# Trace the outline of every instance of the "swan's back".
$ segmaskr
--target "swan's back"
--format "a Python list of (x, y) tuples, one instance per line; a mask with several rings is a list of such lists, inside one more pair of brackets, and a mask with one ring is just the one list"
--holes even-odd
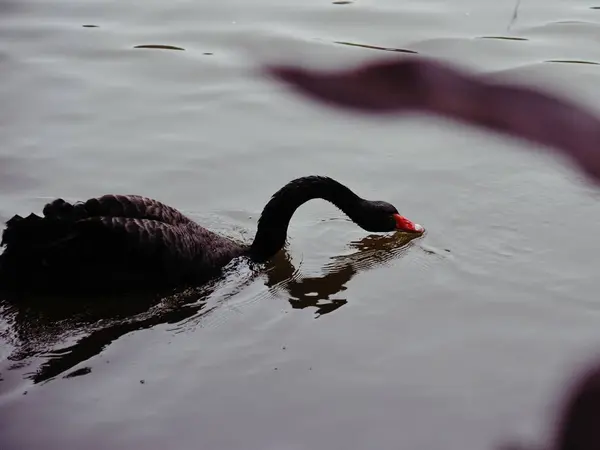
[(0, 274), (3, 284), (34, 284), (43, 289), (50, 287), (66, 288), (70, 286), (94, 290), (129, 285), (133, 288), (140, 284), (153, 285), (166, 285), (197, 281), (210, 276), (234, 257), (243, 253), (243, 247), (200, 226), (175, 209), (156, 200), (136, 195), (106, 195), (73, 204), (60, 199), (55, 200), (44, 207), (42, 217), (31, 213), (28, 217), (14, 216), (6, 224), (1, 243), (5, 248), (0, 264)]
[(67, 202), (62, 199), (57, 199), (46, 205), (43, 210), (44, 217), (51, 219), (62, 219), (75, 220), (96, 217), (116, 217), (154, 220), (166, 224), (175, 225), (182, 225), (195, 223), (174, 208), (156, 200), (138, 195), (114, 195), (108, 194), (97, 198), (93, 198), (86, 201), (73, 204)]

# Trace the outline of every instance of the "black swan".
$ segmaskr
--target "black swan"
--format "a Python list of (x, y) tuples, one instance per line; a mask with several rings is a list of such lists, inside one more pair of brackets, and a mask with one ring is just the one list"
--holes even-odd
[(0, 284), (42, 289), (57, 288), (61, 290), (84, 286), (89, 290), (99, 290), (110, 286), (161, 285), (169, 286), (201, 282), (209, 278), (238, 256), (246, 256), (256, 262), (264, 262), (276, 254), (285, 244), (289, 222), (296, 209), (309, 200), (319, 198), (331, 202), (362, 228), (370, 232), (389, 232), (397, 230), (420, 234), (424, 231), (423, 227), (401, 216), (395, 207), (386, 202), (365, 200), (337, 181), (325, 176), (306, 176), (291, 181), (273, 195), (260, 216), (254, 241), (249, 245), (241, 245), (202, 227), (171, 207), (152, 199), (134, 195), (107, 195), (72, 204), (58, 198), (44, 207), (43, 217), (33, 214), (23, 218), (17, 214), (5, 223), (1, 244), (5, 249), (0, 258)]

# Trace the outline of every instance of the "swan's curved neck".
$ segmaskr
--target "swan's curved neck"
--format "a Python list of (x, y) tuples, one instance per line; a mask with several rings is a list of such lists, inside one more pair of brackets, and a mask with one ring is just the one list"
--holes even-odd
[(319, 176), (310, 176), (294, 180), (275, 193), (264, 208), (258, 223), (256, 236), (249, 250), (250, 257), (256, 261), (265, 261), (277, 253), (285, 244), (289, 223), (295, 211), (303, 204), (310, 200), (319, 198), (330, 202), (336, 206), (353, 220), (357, 219), (356, 214), (363, 199), (346, 187), (331, 178)]

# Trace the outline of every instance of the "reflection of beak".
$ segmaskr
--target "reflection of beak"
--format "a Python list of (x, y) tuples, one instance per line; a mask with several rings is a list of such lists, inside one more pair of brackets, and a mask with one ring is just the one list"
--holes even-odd
[(398, 214), (394, 214), (394, 218), (396, 223), (396, 230), (404, 231), (406, 232), (417, 233), (421, 234), (424, 232), (424, 228), (420, 225), (415, 223), (404, 217)]

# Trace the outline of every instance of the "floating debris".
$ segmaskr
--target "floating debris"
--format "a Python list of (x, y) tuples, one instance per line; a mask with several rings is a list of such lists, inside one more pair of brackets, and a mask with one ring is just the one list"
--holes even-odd
[(527, 41), (530, 39), (520, 37), (502, 36), (482, 36), (478, 38), (481, 39), (490, 39), (503, 40), (522, 41)]
[(86, 24), (82, 25), (82, 27), (87, 28), (99, 28), (99, 26), (97, 25), (89, 24)]
[(354, 43), (342, 41), (334, 41), (334, 43), (343, 45), (359, 47), (384, 51), (393, 52), (405, 53), (414, 54), (418, 54), (418, 52), (410, 50), (398, 48), (393, 48), (376, 46), (372, 45)]
[(591, 61), (577, 60), (548, 60), (544, 62), (551, 63), (561, 63), (580, 64), (599, 65), (600, 65), (600, 63), (595, 62)]
[(174, 50), (178, 50), (182, 51), (186, 50), (184, 48), (168, 45), (161, 45), (147, 44), (145, 45), (140, 45), (134, 46), (134, 48), (143, 49), (155, 49)]

